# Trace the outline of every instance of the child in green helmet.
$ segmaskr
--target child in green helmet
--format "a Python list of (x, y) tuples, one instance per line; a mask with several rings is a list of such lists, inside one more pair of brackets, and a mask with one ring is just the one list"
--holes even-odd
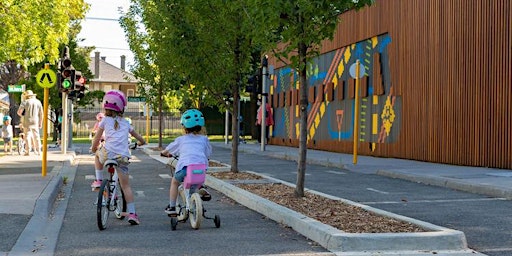
[(4, 151), (6, 154), (8, 150), (11, 155), (12, 153), (12, 148), (13, 132), (13, 128), (11, 124), (11, 122), (12, 118), (9, 116), (7, 115), (3, 117), (3, 121), (2, 132), (2, 136), (4, 143)]
[[(194, 109), (190, 109), (183, 113), (181, 119), (181, 123), (185, 130), (185, 134), (177, 138), (164, 149), (161, 153), (162, 156), (170, 157), (171, 156), (179, 156), (179, 157), (176, 167), (176, 171), (172, 179), (169, 194), (170, 197), (169, 204), (165, 209), (165, 213), (172, 217), (177, 216), (176, 207), (176, 203), (178, 192), (178, 186), (184, 179), (186, 175), (186, 169), (189, 164), (204, 164), (208, 167), (209, 158), (212, 152), (212, 148), (210, 143), (208, 137), (204, 135), (204, 129), (205, 121), (202, 113), (198, 110)], [(207, 201), (211, 199), (210, 194), (202, 187), (198, 192), (201, 196), (203, 200)]]

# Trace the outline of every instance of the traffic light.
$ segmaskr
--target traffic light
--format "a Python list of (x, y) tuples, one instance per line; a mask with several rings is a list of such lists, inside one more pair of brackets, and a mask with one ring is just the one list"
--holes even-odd
[(74, 91), (70, 92), (70, 96), (71, 95), (78, 101), (85, 96), (85, 92), (86, 88), (85, 86), (86, 80), (85, 78), (80, 71), (75, 71)]
[(63, 57), (60, 62), (60, 66), (59, 70), (58, 79), (59, 90), (62, 92), (67, 92), (74, 89), (75, 75), (75, 69), (73, 68), (71, 59), (69, 57), (69, 49), (70, 48), (66, 47), (64, 52)]
[(80, 91), (84, 85), (84, 79), (81, 72), (79, 71), (75, 71), (74, 86), (74, 90), (78, 90)]

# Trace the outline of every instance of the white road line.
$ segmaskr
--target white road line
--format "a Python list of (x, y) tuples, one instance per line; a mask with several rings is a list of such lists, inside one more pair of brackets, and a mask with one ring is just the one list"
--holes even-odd
[(505, 198), (479, 198), (475, 199), (450, 199), (430, 200), (423, 200), (403, 201), (395, 201), (367, 202), (359, 202), (359, 203), (367, 205), (376, 204), (394, 204), (415, 203), (441, 203), (460, 202), (464, 202), (485, 201), (501, 201), (508, 200)]
[[(94, 175), (85, 175), (85, 179), (88, 180), (95, 180), (96, 178), (96, 176)], [(129, 179), (133, 179), (133, 176), (129, 175)]]
[(164, 179), (171, 179), (172, 177), (168, 174), (159, 174), (160, 177)]
[(139, 197), (145, 197), (144, 191), (135, 191), (136, 196)]
[(367, 190), (382, 194), (389, 194), (389, 192), (379, 190), (371, 188), (366, 188)]
[[(305, 176), (310, 176), (311, 174), (310, 173), (306, 173)], [(290, 173), (297, 174), (297, 173), (298, 172), (294, 171)]]
[(512, 247), (510, 248), (499, 248), (479, 249), (478, 251), (483, 253), (488, 252), (499, 252), (512, 251)]
[(326, 171), (326, 172), (334, 174), (339, 174), (343, 175), (347, 173), (339, 171)]

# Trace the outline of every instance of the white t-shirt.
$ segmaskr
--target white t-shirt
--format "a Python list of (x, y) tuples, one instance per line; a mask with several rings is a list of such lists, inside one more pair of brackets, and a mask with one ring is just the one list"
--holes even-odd
[[(130, 157), (129, 145), (128, 140), (130, 134), (133, 130), (133, 128), (128, 122), (128, 121), (121, 117), (113, 117), (105, 116), (98, 126), (104, 130), (105, 144), (104, 146), (108, 153), (109, 158), (115, 157), (116, 155), (120, 155), (124, 157)], [(116, 130), (114, 127), (117, 120), (118, 126)]]
[(1, 130), (2, 133), (2, 137), (5, 138), (13, 138), (13, 129), (12, 125), (6, 125), (4, 124)]
[(182, 170), (184, 166), (188, 166), (190, 164), (206, 164), (208, 167), (208, 159), (212, 152), (212, 148), (207, 136), (201, 135), (197, 135), (190, 133), (177, 138), (165, 148), (171, 155), (179, 156), (179, 159), (177, 163), (176, 171)]

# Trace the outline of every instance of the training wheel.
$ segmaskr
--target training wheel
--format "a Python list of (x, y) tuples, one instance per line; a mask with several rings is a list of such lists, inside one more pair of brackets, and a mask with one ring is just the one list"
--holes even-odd
[(176, 229), (178, 222), (177, 218), (175, 217), (171, 217), (171, 230), (176, 230)]
[(221, 218), (217, 215), (215, 215), (214, 218), (215, 227), (218, 228), (219, 228), (221, 224), (220, 219)]

